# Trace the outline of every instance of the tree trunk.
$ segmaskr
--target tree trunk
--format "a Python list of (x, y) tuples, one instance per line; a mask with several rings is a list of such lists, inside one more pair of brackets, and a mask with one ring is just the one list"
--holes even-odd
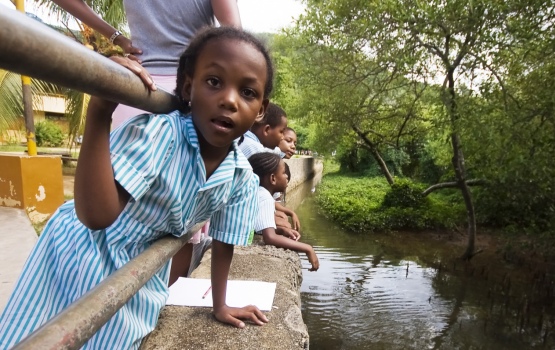
[(456, 124), (458, 120), (458, 113), (456, 103), (456, 94), (454, 84), (454, 69), (449, 69), (447, 74), (448, 86), (448, 99), (446, 103), (450, 117), (452, 130), (451, 137), (453, 152), (452, 164), (454, 168), (456, 180), (461, 191), (464, 201), (467, 213), (467, 222), (468, 240), (467, 247), (461, 258), (464, 260), (469, 260), (473, 257), (475, 249), (476, 223), (475, 212), (471, 193), (466, 181), (466, 172), (463, 152)]
[(381, 156), (376, 147), (374, 143), (356, 126), (352, 125), (352, 129), (362, 138), (365, 144), (378, 164), (381, 170), (390, 186), (394, 185), (394, 181), (393, 177), (389, 171), (387, 165)]

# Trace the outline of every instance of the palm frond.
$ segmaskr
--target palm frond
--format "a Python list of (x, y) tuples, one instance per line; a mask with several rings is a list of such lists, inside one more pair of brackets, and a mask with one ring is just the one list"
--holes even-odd
[[(23, 104), (21, 75), (4, 70), (0, 70), (0, 132), (10, 129), (18, 129), (24, 124), (23, 117)], [(41, 108), (40, 101), (35, 97), (43, 95), (59, 95), (64, 93), (66, 89), (59, 87), (54, 84), (35, 79), (31, 79), (31, 89), (33, 97), (33, 109), (37, 110)]]
[(66, 101), (67, 101), (66, 108), (66, 117), (68, 122), (69, 138), (69, 143), (68, 147), (71, 149), (75, 143), (73, 141), (77, 139), (77, 137), (83, 133), (86, 111), (90, 97), (89, 95), (73, 90), (68, 90), (65, 95)]
[[(123, 31), (126, 26), (127, 21), (126, 18), (122, 0), (86, 0), (85, 2), (101, 17), (107, 22), (116, 28), (118, 28)], [(50, 15), (56, 16), (58, 20), (64, 23), (69, 23), (67, 22), (74, 17), (68, 13), (63, 9), (50, 0), (38, 0), (37, 3), (41, 9), (46, 9)]]
[(21, 80), (20, 75), (4, 70), (0, 70), (0, 131), (4, 131), (10, 129), (19, 129), (18, 123), (23, 115), (22, 95)]

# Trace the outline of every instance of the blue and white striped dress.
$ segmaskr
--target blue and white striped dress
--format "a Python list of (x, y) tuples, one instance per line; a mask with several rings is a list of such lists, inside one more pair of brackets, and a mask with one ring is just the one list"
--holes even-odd
[[(107, 229), (94, 231), (83, 226), (76, 216), (73, 200), (61, 206), (49, 221), (26, 263), (5, 309), (0, 317), (0, 349), (9, 349), (145, 249), (157, 238), (169, 234), (180, 236), (197, 223), (210, 219), (210, 234), (214, 239), (230, 244), (246, 245), (257, 208), (258, 179), (252, 172), (250, 165), (235, 143), (227, 157), (207, 181), (196, 132), (191, 119), (177, 112), (166, 115), (142, 115), (131, 119), (111, 134), (111, 153), (115, 178), (133, 197), (115, 223)], [(137, 349), (141, 341), (156, 325), (160, 309), (165, 303), (168, 293), (169, 264), (165, 265), (98, 333), (85, 344), (84, 349)]]

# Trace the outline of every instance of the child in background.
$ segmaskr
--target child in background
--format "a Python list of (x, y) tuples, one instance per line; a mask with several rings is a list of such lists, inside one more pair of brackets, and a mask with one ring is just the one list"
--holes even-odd
[(284, 136), (282, 140), (279, 145), (280, 150), (285, 154), (284, 158), (289, 159), (296, 153), (297, 135), (294, 129), (290, 128), (291, 127), (287, 127), (284, 131)]
[[(214, 239), (212, 250), (212, 283), (214, 314), (217, 320), (241, 328), (246, 327), (243, 318), (261, 326), (268, 320), (257, 307), (232, 308), (225, 304), (227, 279), (235, 244), (246, 245), (257, 210), (258, 181), (246, 159), (238, 149), (235, 140), (245, 133), (265, 110), (272, 87), (273, 70), (268, 52), (257, 38), (242, 31), (228, 27), (208, 29), (199, 33), (181, 57), (177, 77), (177, 89), (189, 116), (177, 110), (167, 115), (141, 115), (129, 120), (110, 135), (111, 115), (118, 104), (93, 97), (89, 104), (84, 137), (75, 178), (75, 200), (63, 204), (49, 221), (28, 259), (0, 320), (0, 349), (10, 348), (147, 248), (157, 239), (168, 234), (180, 236), (198, 223), (211, 219), (210, 234)], [(152, 331), (168, 295), (169, 262), (162, 268), (84, 345), (84, 349), (137, 349), (143, 337)]]
[(238, 146), (247, 158), (256, 153), (263, 152), (275, 152), (274, 149), (279, 146), (280, 143), (283, 138), (284, 131), (287, 126), (287, 117), (284, 111), (277, 105), (270, 102), (266, 111), (261, 120), (257, 120), (250, 129), (244, 136), (244, 140)]
[(284, 191), (289, 180), (286, 170), (285, 162), (276, 154), (268, 152), (263, 152), (252, 155), (249, 160), (254, 172), (260, 178), (260, 185), (258, 191), (258, 198), (259, 204), (258, 213), (255, 220), (255, 232), (263, 235), (264, 242), (269, 245), (273, 245), (279, 248), (291, 249), (300, 252), (304, 252), (312, 266), (309, 271), (317, 271), (319, 267), (318, 257), (314, 251), (313, 247), (308, 244), (277, 234), (274, 216), (274, 203), (273, 194), (276, 192)]
[[(261, 152), (266, 152), (281, 153), (278, 147), (275, 151), (283, 138), (283, 133), (287, 126), (287, 117), (285, 112), (282, 108), (275, 104), (270, 102), (263, 117), (255, 122), (251, 129), (244, 135), (244, 139), (238, 146), (247, 158), (254, 154)], [(275, 206), (276, 212), (275, 220), (280, 234), (299, 237), (300, 223), (295, 212), (276, 202)], [(292, 224), (289, 223), (288, 216), (292, 218)]]

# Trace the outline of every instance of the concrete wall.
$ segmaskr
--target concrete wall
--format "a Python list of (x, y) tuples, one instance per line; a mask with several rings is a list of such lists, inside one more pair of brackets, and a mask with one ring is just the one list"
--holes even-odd
[[(229, 278), (235, 280), (254, 280), (277, 283), (272, 311), (264, 312), (269, 319), (269, 323), (261, 327), (249, 324), (242, 330), (215, 321), (209, 308), (197, 308), (178, 306), (167, 306), (163, 308), (156, 329), (144, 340), (140, 350), (198, 349), (255, 350), (305, 350), (309, 348), (309, 335), (301, 313), (300, 287), (302, 282), (302, 272), (300, 259), (298, 253), (292, 251), (264, 245), (259, 236), (252, 245), (247, 247), (236, 247)], [(288, 160), (293, 180), (287, 190), (287, 206), (293, 209), (303, 200), (294, 198), (306, 196), (305, 188), (298, 186), (304, 182), (321, 175), (323, 167), (322, 162), (308, 157)], [(211, 252), (210, 249), (205, 255), (200, 266), (192, 273), (192, 278), (210, 278)], [(296, 191), (293, 187), (298, 187)]]
[(10, 153), (2, 153), (0, 156), (0, 206), (15, 208), (25, 209), (31, 218), (40, 221), (42, 217), (46, 218), (54, 212), (64, 201), (63, 192), (62, 163), (59, 156), (33, 156), (21, 155)]
[(322, 161), (311, 157), (300, 157), (298, 158), (292, 158), (284, 161), (289, 165), (291, 174), (291, 178), (287, 188), (288, 192), (289, 191), (294, 189), (301, 184), (314, 177), (316, 173), (321, 172), (323, 167)]

